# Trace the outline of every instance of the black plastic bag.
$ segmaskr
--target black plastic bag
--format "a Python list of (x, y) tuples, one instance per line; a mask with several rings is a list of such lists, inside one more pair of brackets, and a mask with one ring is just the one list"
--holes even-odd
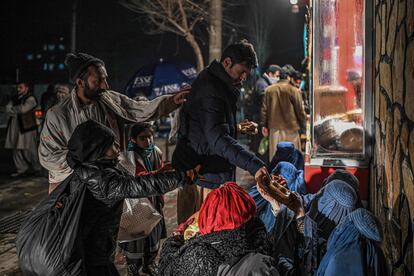
[(82, 247), (78, 238), (79, 225), (86, 189), (86, 184), (82, 181), (75, 187), (71, 187), (72, 174), (63, 182), (42, 202), (34, 209), (27, 219), (21, 226), (16, 238), (16, 246), (20, 269), (24, 275), (80, 275), (85, 272), (82, 258), (83, 254)]

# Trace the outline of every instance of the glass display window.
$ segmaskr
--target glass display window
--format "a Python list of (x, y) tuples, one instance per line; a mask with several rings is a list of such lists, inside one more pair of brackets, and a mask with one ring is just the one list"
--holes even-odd
[(313, 74), (312, 81), (313, 86), (312, 125), (312, 158), (318, 157), (329, 158), (346, 158), (361, 159), (366, 156), (366, 88), (365, 84), (366, 74), (365, 57), (366, 53), (365, 14), (364, 0), (314, 0)]

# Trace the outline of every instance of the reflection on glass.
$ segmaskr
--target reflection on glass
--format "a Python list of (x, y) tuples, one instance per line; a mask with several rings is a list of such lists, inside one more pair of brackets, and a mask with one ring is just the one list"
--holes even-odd
[(364, 101), (364, 44), (364, 4), (362, 0), (315, 0), (314, 59), (314, 68), (313, 81), (314, 85), (313, 124), (313, 156), (339, 156), (356, 157), (364, 154), (364, 131), (363, 127)]

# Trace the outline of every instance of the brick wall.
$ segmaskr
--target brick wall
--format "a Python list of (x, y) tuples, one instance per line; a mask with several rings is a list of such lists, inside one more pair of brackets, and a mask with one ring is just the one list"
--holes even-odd
[(374, 19), (374, 83), (375, 139), (374, 156), (372, 166), (372, 182), (370, 194), (370, 202), (371, 208), (380, 219), (384, 232), (383, 248), (387, 258), (390, 271), (393, 275), (414, 275), (413, 252), (414, 186), (413, 178), (414, 166), (414, 0), (393, 0), (383, 1), (375, 0), (373, 21)]

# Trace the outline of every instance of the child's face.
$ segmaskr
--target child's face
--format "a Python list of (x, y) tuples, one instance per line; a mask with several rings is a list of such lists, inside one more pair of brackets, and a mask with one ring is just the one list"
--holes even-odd
[(134, 141), (139, 148), (144, 149), (149, 147), (153, 142), (153, 134), (151, 130), (152, 129), (146, 129), (137, 135), (137, 136), (134, 140)]
[(118, 142), (116, 140), (112, 145), (112, 146), (108, 148), (104, 155), (103, 159), (108, 160), (113, 160), (118, 158), (120, 154), (120, 146)]

